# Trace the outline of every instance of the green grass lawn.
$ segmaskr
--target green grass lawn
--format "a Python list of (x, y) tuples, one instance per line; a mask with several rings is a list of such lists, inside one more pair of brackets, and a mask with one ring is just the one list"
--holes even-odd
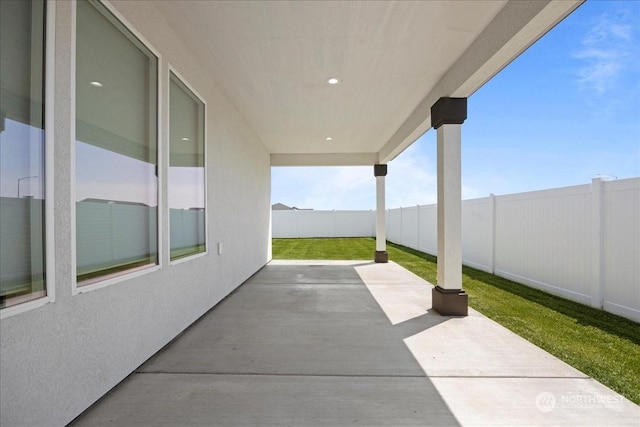
[[(463, 266), (463, 287), (469, 295), (469, 305), (480, 312), (636, 403), (640, 405), (640, 325), (630, 320), (540, 291), (497, 276)], [(312, 239), (273, 239), (273, 259), (283, 259), (372, 260), (375, 249), (375, 240), (371, 238), (316, 238)], [(436, 282), (436, 258), (412, 249), (389, 243), (387, 249), (390, 259), (433, 284)]]

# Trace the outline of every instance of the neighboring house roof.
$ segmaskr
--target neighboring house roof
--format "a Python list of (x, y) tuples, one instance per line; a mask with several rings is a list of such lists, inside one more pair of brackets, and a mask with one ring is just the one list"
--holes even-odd
[(293, 208), (281, 203), (276, 203), (272, 205), (272, 210), (292, 210)]
[(272, 205), (272, 210), (314, 210), (310, 208), (304, 208), (290, 207), (284, 204), (280, 203), (277, 203)]
[(112, 204), (125, 205), (150, 207), (147, 204), (139, 202), (120, 201), (114, 200), (99, 199), (91, 198), (87, 198), (80, 201), (81, 203), (88, 202), (95, 203)]

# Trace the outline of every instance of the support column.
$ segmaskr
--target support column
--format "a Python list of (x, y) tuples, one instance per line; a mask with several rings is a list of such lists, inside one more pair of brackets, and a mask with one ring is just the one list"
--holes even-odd
[(386, 250), (386, 232), (385, 189), (385, 177), (387, 174), (387, 164), (376, 164), (374, 167), (374, 175), (376, 178), (376, 251), (374, 257), (374, 261), (377, 263), (388, 263), (388, 254)]
[(432, 308), (442, 315), (464, 316), (468, 315), (468, 295), (462, 290), (461, 193), (461, 126), (467, 116), (467, 98), (440, 98), (431, 108), (432, 125), (437, 131), (437, 213), (438, 235), (437, 264), (437, 285), (432, 292)]

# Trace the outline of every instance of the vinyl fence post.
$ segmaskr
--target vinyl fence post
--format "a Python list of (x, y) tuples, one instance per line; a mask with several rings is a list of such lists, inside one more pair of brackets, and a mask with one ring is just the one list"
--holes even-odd
[(603, 308), (605, 294), (603, 268), (603, 251), (604, 229), (603, 225), (604, 215), (603, 190), (603, 180), (600, 176), (592, 179), (591, 194), (592, 204), (592, 263), (591, 261), (592, 269), (591, 304), (593, 307), (601, 309)]
[(420, 225), (420, 205), (418, 204), (416, 205), (417, 211), (417, 246), (416, 250), (420, 251), (420, 232), (421, 234)]
[(330, 237), (337, 237), (337, 216), (336, 211), (337, 210), (333, 209), (333, 235)]
[(404, 246), (405, 245), (403, 237), (404, 235), (404, 220), (403, 209), (404, 208), (400, 207), (400, 234), (399, 238), (400, 244)]
[(495, 261), (496, 253), (495, 249), (496, 243), (496, 199), (494, 193), (490, 193), (490, 212), (489, 225), (490, 229), (489, 244), (489, 253), (490, 255), (489, 266), (488, 266), (491, 274), (495, 274)]

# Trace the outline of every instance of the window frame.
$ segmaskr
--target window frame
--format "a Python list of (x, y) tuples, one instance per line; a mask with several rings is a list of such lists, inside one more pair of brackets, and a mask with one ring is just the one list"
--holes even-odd
[(162, 208), (164, 204), (163, 191), (163, 160), (162, 149), (164, 142), (162, 131), (162, 112), (163, 87), (161, 83), (164, 78), (162, 55), (133, 25), (106, 0), (92, 0), (100, 4), (157, 59), (156, 76), (156, 88), (157, 92), (155, 105), (156, 125), (156, 137), (157, 203), (156, 239), (157, 253), (157, 264), (143, 267), (144, 268), (134, 268), (120, 272), (103, 276), (83, 285), (78, 285), (77, 274), (77, 249), (76, 245), (77, 233), (76, 202), (76, 124), (77, 120), (76, 107), (76, 78), (77, 60), (76, 56), (77, 24), (77, 2), (73, 5), (72, 12), (72, 74), (70, 83), (73, 101), (71, 107), (71, 114), (73, 118), (71, 129), (71, 173), (73, 178), (71, 182), (71, 213), (72, 291), (73, 296), (99, 289), (159, 271), (163, 265), (163, 241), (162, 226), (164, 213)]
[(208, 108), (205, 98), (199, 93), (194, 88), (173, 65), (169, 62), (168, 67), (166, 83), (167, 83), (167, 136), (166, 140), (167, 158), (167, 199), (169, 198), (168, 193), (171, 183), (168, 178), (168, 172), (171, 167), (170, 162), (171, 149), (170, 132), (171, 116), (170, 105), (170, 97), (171, 77), (172, 73), (191, 93), (203, 106), (203, 143), (204, 193), (204, 207), (205, 211), (204, 218), (204, 251), (171, 260), (171, 255), (170, 208), (168, 199), (166, 204), (168, 246), (167, 253), (169, 265), (175, 265), (202, 257), (207, 256), (209, 252), (209, 238), (208, 234), (209, 230), (208, 211), (208, 167), (207, 162), (208, 150), (207, 146), (208, 136), (207, 116)]
[(0, 320), (55, 302), (55, 277), (54, 206), (54, 136), (55, 110), (54, 98), (55, 90), (55, 59), (56, 55), (55, 48), (55, 12), (56, 4), (55, 0), (44, 0), (45, 10), (43, 37), (44, 35), (44, 86), (43, 90), (44, 96), (44, 176), (44, 228), (45, 282), (46, 295), (0, 309)]

